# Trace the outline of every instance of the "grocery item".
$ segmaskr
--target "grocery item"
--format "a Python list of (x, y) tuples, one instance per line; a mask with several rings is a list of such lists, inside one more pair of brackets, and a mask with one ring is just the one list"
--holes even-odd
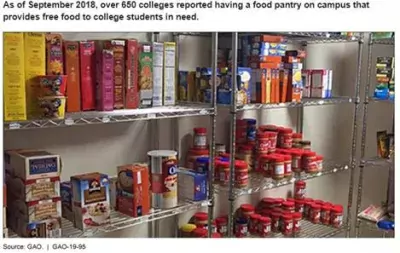
[(292, 136), (292, 147), (295, 148), (302, 148), (301, 144), (300, 143), (302, 140), (302, 133), (293, 133)]
[(254, 213), (249, 216), (249, 227), (248, 227), (250, 235), (251, 234), (258, 234), (259, 219), (261, 218), (261, 215)]
[(72, 190), (71, 185), (69, 181), (65, 182), (62, 182), (60, 185), (62, 212), (62, 217), (74, 223), (74, 215), (72, 205), (73, 205), (72, 196)]
[(248, 169), (248, 165), (245, 161), (237, 160), (235, 162), (235, 177), (234, 181), (235, 187), (242, 188), (247, 186), (249, 181)]
[(204, 212), (198, 212), (193, 215), (194, 221), (195, 224), (197, 228), (203, 228), (207, 229), (208, 219), (208, 214)]
[(271, 213), (271, 231), (276, 233), (279, 232), (279, 227), (280, 217), (281, 213), (277, 212), (276, 213), (275, 211)]
[(283, 158), (280, 156), (274, 156), (273, 159), (273, 163), (272, 178), (275, 180), (282, 180), (284, 177), (284, 158)]
[(263, 173), (264, 177), (269, 178), (272, 176), (273, 162), (273, 156), (271, 155), (261, 155), (259, 158), (259, 170)]
[(24, 58), (25, 60), (24, 41), (24, 37), (23, 33), (10, 33), (8, 32), (3, 34), (3, 72), (4, 94), (4, 121), (22, 121), (27, 119), (27, 115), (26, 111), (27, 107), (26, 102), (25, 67)]
[(80, 75), (81, 81), (80, 79), (81, 89), (81, 108), (83, 111), (94, 110), (95, 108), (95, 85), (96, 75), (95, 77), (96, 66), (95, 45), (93, 41), (84, 41), (80, 43)]
[(61, 199), (62, 198), (58, 197), (53, 198), (35, 201), (26, 202), (25, 200), (17, 199), (13, 199), (9, 198), (9, 202), (7, 203), (8, 209), (7, 207), (8, 212), (7, 216), (9, 225), (14, 231), (14, 227), (17, 227), (19, 223), (27, 224), (36, 222), (48, 219), (55, 219), (61, 217)]
[(67, 82), (66, 86), (67, 94), (68, 98), (66, 112), (79, 112), (81, 109), (81, 102), (80, 79), (80, 61), (79, 42), (71, 41), (64, 41), (65, 66), (65, 73), (67, 77)]
[(230, 173), (230, 163), (228, 162), (222, 161), (218, 161), (216, 169), (218, 170), (219, 174), (219, 181), (222, 185), (226, 185), (229, 183)]
[(227, 222), (227, 217), (223, 216), (222, 217), (218, 217), (214, 220), (216, 221), (216, 226), (217, 232), (224, 236), (228, 235), (227, 234), (227, 226), (228, 220)]
[(302, 80), (303, 84), (302, 97), (306, 98), (310, 98), (311, 96), (311, 88), (312, 70), (303, 69), (302, 72)]
[(139, 78), (138, 80), (139, 74), (139, 45), (138, 41), (133, 39), (126, 40), (126, 76), (125, 99), (125, 109), (134, 109), (138, 108), (139, 104)]
[(10, 228), (20, 237), (37, 238), (58, 238), (62, 237), (61, 228), (61, 218), (52, 218), (40, 221), (28, 223), (18, 222), (15, 226), (10, 224)]
[(292, 159), (291, 155), (285, 155), (281, 156), (284, 158), (284, 177), (287, 178), (291, 178), (292, 176), (292, 171), (291, 167)]
[(343, 206), (339, 205), (335, 205), (331, 210), (331, 218), (330, 222), (332, 226), (338, 228), (342, 226), (343, 220)]
[(63, 40), (61, 35), (60, 34), (48, 33), (50, 34), (46, 34), (47, 64), (46, 63), (47, 68), (46, 73), (48, 75), (63, 75), (64, 71), (64, 67), (63, 65), (64, 61), (63, 48)]
[(203, 238), (207, 237), (208, 231), (207, 229), (203, 228), (197, 228), (193, 230), (192, 233), (193, 237), (198, 238)]
[(188, 153), (187, 160), (187, 162), (186, 167), (189, 169), (195, 169), (195, 163), (197, 159), (197, 158), (202, 157), (209, 157), (209, 150), (207, 149), (195, 149), (191, 148)]
[(154, 42), (152, 43), (153, 65), (153, 85), (152, 98), (153, 96), (152, 106), (162, 106), (163, 104), (163, 88), (164, 78), (163, 74), (164, 70), (164, 43)]
[(246, 218), (242, 218), (240, 217), (236, 219), (235, 226), (235, 236), (239, 238), (246, 237), (248, 234), (248, 220)]
[(193, 231), (197, 228), (196, 225), (192, 224), (185, 224), (180, 227), (180, 237), (187, 238), (193, 237), (192, 236)]
[(194, 171), (186, 170), (182, 169), (178, 169), (178, 181), (179, 195), (185, 199), (189, 199), (195, 201), (204, 201), (207, 197), (207, 175), (204, 173), (197, 173)]
[(311, 222), (316, 224), (320, 223), (321, 211), (321, 205), (314, 203), (310, 205), (309, 213), (309, 217)]
[(40, 89), (36, 93), (36, 100), (38, 96), (66, 96), (67, 76), (63, 75), (54, 75), (48, 76), (42, 75), (44, 76), (36, 76), (39, 81), (39, 85)]
[(147, 153), (149, 157), (149, 168), (151, 172), (151, 179), (152, 203), (152, 207), (156, 208), (160, 208), (164, 209), (176, 207), (178, 204), (178, 185), (177, 164), (176, 151), (168, 150), (154, 150)]
[(169, 106), (174, 105), (175, 105), (176, 101), (176, 84), (175, 86), (176, 80), (176, 61), (175, 63), (176, 57), (176, 46), (175, 42), (164, 42), (164, 71), (163, 69), (164, 75), (164, 82), (163, 99), (163, 105)]
[(260, 216), (258, 220), (258, 227), (257, 231), (259, 236), (262, 237), (266, 237), (270, 234), (271, 230), (271, 218), (267, 217)]
[(281, 227), (282, 234), (286, 235), (287, 236), (291, 235), (293, 232), (293, 215), (291, 214), (283, 214), (282, 217), (283, 222), (282, 225), (282, 229)]
[(327, 205), (326, 204), (321, 206), (321, 223), (327, 225), (331, 224), (330, 223), (331, 214), (330, 214), (332, 207), (333, 206)]
[(217, 155), (221, 155), (220, 154), (226, 153), (226, 148), (225, 144), (217, 143), (215, 145), (215, 151)]
[(309, 219), (310, 219), (311, 205), (315, 203), (314, 202), (312, 199), (307, 198), (303, 200), (305, 201), (304, 205), (304, 218)]
[(209, 157), (198, 157), (195, 162), (194, 170), (198, 173), (205, 174), (207, 174), (209, 169)]
[(137, 217), (147, 215), (150, 211), (150, 196), (149, 187), (150, 189), (149, 180), (149, 170), (147, 164), (132, 164), (128, 165), (118, 166), (118, 172), (116, 189), (117, 193), (116, 205), (116, 209), (120, 212), (133, 217)]
[(97, 109), (100, 111), (112, 111), (114, 108), (114, 78), (115, 80), (114, 73), (114, 54), (112, 50), (102, 49), (100, 57), (101, 61), (97, 63), (101, 66), (99, 66), (100, 73), (98, 73), (100, 80), (98, 80), (97, 89)]
[(300, 102), (302, 97), (302, 91), (301, 91), (303, 86), (302, 79), (302, 73), (301, 75), (302, 68), (302, 64), (300, 63), (285, 63), (284, 68), (289, 70), (288, 71), (288, 82), (287, 101), (290, 102)]
[(317, 172), (322, 172), (323, 168), (323, 156), (319, 155), (317, 155), (315, 160), (315, 164)]
[(254, 215), (255, 209), (256, 208), (252, 205), (250, 204), (242, 204), (240, 207), (240, 216), (244, 218), (249, 219), (249, 218), (253, 213)]
[(252, 170), (254, 165), (253, 162), (254, 158), (253, 151), (253, 147), (252, 145), (248, 145), (244, 144), (242, 145), (238, 145), (238, 150), (236, 155), (237, 159), (242, 160), (246, 162), (248, 166), (247, 170), (250, 171)]
[(292, 157), (292, 164), (291, 162), (292, 170), (293, 172), (298, 173), (302, 172), (302, 161), (303, 151), (299, 150), (295, 150), (293, 148), (290, 152)]
[(139, 56), (139, 80), (140, 102), (140, 107), (152, 107), (153, 85), (153, 55), (151, 51), (151, 45), (142, 45)]
[(243, 119), (245, 120), (247, 124), (246, 137), (247, 142), (255, 142), (256, 140), (257, 127), (256, 126), (256, 119)]
[(315, 69), (311, 71), (311, 97), (318, 98), (328, 98), (329, 96), (329, 85), (328, 70), (322, 69), (316, 70), (318, 69)]
[(236, 143), (241, 144), (246, 143), (247, 139), (247, 123), (245, 119), (240, 119), (236, 120)]
[(202, 127), (197, 127), (193, 129), (194, 134), (193, 141), (193, 148), (196, 149), (206, 149), (207, 147), (207, 129)]
[(282, 206), (283, 210), (287, 211), (291, 213), (294, 213), (295, 211), (295, 203), (290, 201), (286, 201), (282, 203)]
[(385, 158), (389, 157), (388, 156), (388, 151), (386, 143), (387, 135), (387, 131), (380, 131), (378, 132), (377, 133), (377, 147), (378, 157)]
[(302, 214), (301, 212), (296, 212), (292, 214), (293, 220), (293, 233), (297, 233), (300, 232), (301, 228), (301, 224)]
[(292, 148), (292, 140), (293, 130), (290, 128), (281, 128), (279, 129), (278, 130), (278, 141), (279, 145), (278, 146), (282, 148), (288, 149)]
[(304, 170), (308, 173), (316, 172), (316, 166), (315, 162), (316, 158), (316, 153), (311, 151), (304, 151), (302, 157), (302, 164), (303, 170)]
[(65, 113), (66, 97), (62, 96), (45, 96), (47, 97), (42, 97), (37, 101), (39, 101), (40, 109), (39, 118), (54, 119), (64, 119), (65, 115)]
[(270, 133), (266, 131), (264, 132), (258, 131), (260, 132), (257, 132), (256, 144), (256, 148), (257, 154), (264, 154), (269, 152), (271, 144)]

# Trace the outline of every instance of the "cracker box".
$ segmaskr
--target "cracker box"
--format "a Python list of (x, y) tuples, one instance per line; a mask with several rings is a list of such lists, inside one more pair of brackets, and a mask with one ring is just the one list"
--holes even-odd
[(72, 196), (73, 202), (74, 221), (77, 228), (84, 230), (90, 228), (99, 226), (110, 223), (110, 203), (109, 180), (107, 175), (99, 173), (88, 173), (71, 177)]
[(60, 186), (61, 197), (62, 213), (62, 217), (72, 222), (74, 222), (74, 214), (72, 210), (72, 191), (70, 182), (62, 182)]
[(177, 74), (176, 67), (176, 44), (173, 42), (164, 42), (164, 75), (163, 77), (164, 81), (163, 104), (164, 105), (168, 106), (173, 105), (175, 105), (176, 101), (176, 72)]
[(13, 214), (19, 220), (23, 221), (25, 223), (30, 223), (50, 219), (61, 217), (61, 197), (36, 201), (25, 202), (24, 200), (14, 200), (8, 203), (8, 208), (7, 206), (8, 212), (7, 217), (13, 217)]
[(53, 218), (35, 222), (28, 223), (15, 217), (14, 216), (14, 221), (12, 227), (10, 224), (10, 228), (20, 237), (31, 238), (61, 238), (62, 236), (61, 222), (61, 218)]
[(139, 107), (139, 88), (138, 84), (139, 68), (139, 44), (137, 40), (127, 40), (126, 43), (127, 44), (126, 49), (126, 82), (125, 105), (125, 109), (135, 109)]
[(153, 55), (151, 51), (151, 45), (142, 45), (139, 58), (139, 80), (140, 102), (140, 107), (152, 107), (153, 85)]
[(81, 86), (81, 108), (83, 111), (94, 110), (96, 105), (95, 100), (95, 85), (96, 75), (95, 77), (96, 66), (95, 43), (92, 41), (81, 41), (80, 44), (80, 72), (81, 82), (80, 80)]
[(302, 70), (302, 80), (303, 84), (302, 97), (306, 98), (310, 98), (311, 96), (311, 70)]
[(111, 40), (111, 46), (114, 56), (114, 109), (123, 109), (124, 107), (125, 87), (125, 41), (123, 40)]
[(7, 173), (11, 174), (13, 177), (17, 177), (22, 179), (26, 181), (30, 180), (34, 180), (48, 178), (59, 177), (61, 168), (60, 161), (60, 156), (55, 154), (50, 153), (46, 151), (34, 150), (12, 150), (5, 153), (4, 159), (6, 166)]
[(100, 111), (112, 111), (114, 108), (114, 67), (115, 60), (114, 62), (113, 50), (103, 49), (101, 52), (101, 61), (96, 64), (100, 64), (100, 72), (99, 76), (100, 80), (98, 80), (97, 93), (97, 109)]
[(37, 76), (41, 76), (46, 74), (46, 37), (44, 33), (26, 32), (28, 33), (24, 33), (25, 67), (26, 94), (27, 113), (29, 118), (37, 118), (39, 114), (39, 108), (38, 97), (40, 94), (40, 85), (38, 81)]
[(150, 209), (149, 172), (147, 164), (135, 164), (131, 165), (118, 166), (117, 196), (117, 210), (120, 212), (133, 217), (137, 217), (145, 215), (149, 213)]
[(63, 45), (62, 36), (59, 34), (46, 34), (46, 35), (47, 65), (46, 63), (47, 69), (46, 74), (49, 75), (63, 75), (64, 73), (64, 68), (63, 64), (64, 60), (63, 53)]
[(152, 44), (153, 52), (153, 101), (152, 99), (153, 106), (162, 106), (163, 104), (163, 81), (164, 83), (163, 77), (164, 55), (164, 44), (155, 42)]
[(312, 70), (311, 75), (312, 75), (311, 80), (311, 97), (316, 98), (326, 98), (328, 94), (328, 86), (329, 88), (328, 79), (328, 70), (322, 69), (320, 70)]
[(196, 173), (195, 171), (188, 170), (184, 170), (178, 169), (178, 186), (180, 197), (191, 200), (196, 201), (204, 201), (207, 197), (207, 175), (205, 174)]
[(3, 34), (3, 73), (4, 95), (4, 121), (22, 121), (27, 119), (26, 108), (26, 100), (25, 77), (24, 50), (24, 37), (23, 33), (11, 33), (7, 32)]
[(67, 76), (67, 98), (68, 96), (66, 108), (67, 112), (79, 112), (81, 109), (81, 102), (80, 79), (80, 61), (79, 42), (71, 41), (64, 41), (65, 67), (65, 73)]
[(9, 192), (9, 197), (14, 200), (15, 199), (23, 200), (28, 202), (46, 199), (60, 197), (60, 177), (53, 177), (37, 179), (29, 180), (24, 180), (18, 177), (9, 176), (7, 179), (7, 185)]

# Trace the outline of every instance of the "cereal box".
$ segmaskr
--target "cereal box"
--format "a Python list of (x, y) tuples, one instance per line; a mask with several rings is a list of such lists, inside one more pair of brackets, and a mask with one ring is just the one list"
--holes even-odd
[(207, 197), (207, 175), (205, 174), (197, 173), (194, 171), (187, 170), (183, 170), (179, 169), (178, 172), (178, 185), (180, 197), (182, 197), (185, 199), (196, 201), (204, 201)]
[(67, 98), (68, 96), (66, 108), (67, 112), (79, 112), (81, 109), (81, 103), (80, 80), (80, 59), (79, 46), (79, 42), (69, 41), (64, 41), (65, 65), (65, 70), (67, 77)]
[(71, 177), (71, 181), (73, 205), (74, 219), (76, 227), (83, 230), (89, 228), (95, 227), (110, 223), (110, 203), (109, 180), (107, 175), (99, 173), (86, 173), (88, 174), (79, 175)]
[(16, 218), (26, 222), (26, 223), (30, 223), (44, 220), (49, 219), (61, 217), (61, 197), (36, 201), (26, 202), (23, 200), (14, 200), (8, 203), (10, 205), (6, 208), (8, 209), (8, 213), (7, 218), (10, 214), (11, 218), (15, 213)]
[(262, 71), (261, 86), (261, 103), (271, 103), (271, 98), (272, 74), (272, 70), (269, 68), (265, 68), (264, 64), (262, 64), (261, 67)]
[(153, 85), (153, 55), (151, 51), (151, 46), (147, 45), (142, 45), (139, 60), (139, 80), (140, 102), (140, 107), (152, 107)]
[(100, 72), (100, 78), (97, 89), (97, 109), (100, 111), (112, 111), (114, 108), (114, 68), (114, 63), (115, 63), (113, 55), (113, 51), (107, 49), (103, 49), (101, 55), (101, 62), (97, 62), (101, 65)]
[(74, 214), (72, 210), (72, 191), (70, 182), (62, 182), (60, 187), (61, 195), (62, 215), (62, 217), (72, 222), (74, 222)]
[(55, 177), (45, 178), (33, 180), (24, 180), (18, 177), (8, 176), (7, 179), (7, 184), (9, 191), (9, 195), (13, 200), (18, 199), (23, 200), (27, 202), (40, 200), (52, 198), (60, 196), (60, 177)]
[(125, 109), (135, 109), (139, 107), (139, 89), (138, 85), (139, 67), (139, 45), (137, 40), (127, 40), (126, 53), (126, 81), (125, 104)]
[(164, 85), (163, 104), (166, 105), (175, 105), (176, 101), (176, 48), (176, 44), (173, 42), (165, 42), (164, 45)]
[(46, 34), (46, 38), (47, 60), (47, 69), (46, 74), (49, 75), (62, 75), (64, 74), (63, 57), (63, 45), (62, 36), (59, 34)]
[(7, 32), (3, 34), (3, 68), (4, 98), (4, 121), (22, 121), (27, 119), (26, 108), (25, 72), (24, 55), (24, 37), (23, 33), (9, 33)]
[(59, 177), (61, 165), (60, 164), (60, 156), (50, 153), (46, 151), (28, 150), (14, 150), (12, 151), (7, 151), (4, 157), (7, 172), (14, 177), (17, 177), (27, 181), (30, 180), (34, 180), (46, 178)]
[(153, 52), (153, 102), (152, 100), (153, 106), (162, 106), (163, 104), (163, 76), (164, 54), (164, 44), (155, 42), (152, 44)]
[(32, 222), (27, 222), (22, 219), (20, 219), (18, 215), (13, 215), (12, 219), (8, 217), (9, 222), (11, 222), (9, 227), (20, 237), (35, 238), (62, 238), (61, 222), (61, 218), (52, 218), (44, 220)]
[(84, 111), (91, 110), (95, 110), (95, 82), (96, 78), (95, 73), (96, 68), (95, 45), (94, 41), (84, 41), (80, 43), (80, 59), (81, 95), (81, 109)]
[(187, 71), (179, 71), (178, 76), (179, 92), (178, 97), (180, 101), (190, 101), (189, 98), (188, 79), (189, 72)]
[(26, 94), (27, 112), (29, 118), (37, 118), (39, 113), (39, 104), (37, 100), (40, 92), (40, 85), (37, 79), (37, 76), (46, 75), (46, 38), (44, 33), (39, 33), (27, 32), (29, 33), (24, 33), (25, 67)]
[(272, 73), (271, 88), (271, 102), (274, 103), (279, 103), (280, 98), (279, 87), (279, 70), (277, 69), (272, 69)]
[(251, 102), (256, 103), (261, 103), (261, 88), (262, 70), (260, 69), (252, 69), (251, 74), (252, 77), (250, 82), (251, 90)]
[(149, 213), (150, 209), (149, 172), (147, 164), (135, 164), (131, 165), (118, 166), (117, 196), (117, 210), (120, 212), (130, 216), (137, 217), (145, 215)]
[(288, 69), (289, 74), (288, 77), (288, 102), (301, 102), (303, 84), (302, 81), (302, 64), (300, 63), (286, 63), (285, 65), (285, 69)]
[(114, 56), (114, 109), (123, 109), (124, 107), (125, 87), (125, 41), (123, 40), (111, 40), (111, 46)]

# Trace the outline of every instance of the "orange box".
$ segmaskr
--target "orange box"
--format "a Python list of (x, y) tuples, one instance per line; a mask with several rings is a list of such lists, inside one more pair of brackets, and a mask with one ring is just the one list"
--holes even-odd
[(272, 69), (272, 73), (271, 92), (271, 102), (274, 103), (279, 103), (280, 99), (279, 81), (279, 69)]
[(64, 74), (64, 70), (63, 63), (64, 62), (63, 55), (63, 46), (62, 35), (58, 34), (46, 34), (46, 38), (47, 64), (47, 69), (46, 74), (49, 75), (62, 75)]
[(288, 102), (287, 96), (288, 86), (288, 70), (286, 69), (284, 69), (279, 71), (279, 75), (280, 93), (280, 102)]
[(79, 112), (81, 109), (81, 105), (80, 82), (80, 67), (79, 46), (79, 42), (71, 41), (64, 41), (65, 65), (65, 70), (67, 77), (67, 103), (66, 108), (67, 112)]
[(282, 56), (282, 61), (285, 63), (301, 63), (301, 58), (290, 56), (284, 56), (283, 58)]
[(271, 103), (271, 89), (272, 73), (271, 69), (267, 68), (262, 68), (262, 72), (261, 87), (261, 103)]
[(258, 36), (252, 36), (251, 38), (251, 42), (253, 43), (264, 42), (277, 43), (284, 42), (284, 38), (282, 36), (266, 35), (260, 35)]
[(261, 56), (260, 59), (261, 62), (270, 63), (281, 63), (282, 61), (282, 57), (280, 56)]
[(117, 194), (116, 207), (117, 210), (122, 213), (130, 216), (135, 217), (143, 216), (148, 214), (150, 210), (149, 173), (148, 166), (145, 164), (133, 164), (120, 166), (118, 168)]

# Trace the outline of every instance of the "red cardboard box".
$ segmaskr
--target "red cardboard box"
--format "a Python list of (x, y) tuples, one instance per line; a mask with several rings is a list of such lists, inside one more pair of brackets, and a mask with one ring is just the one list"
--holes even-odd
[(95, 97), (96, 78), (95, 74), (96, 70), (96, 65), (95, 44), (93, 41), (84, 41), (80, 42), (81, 78), (81, 105), (83, 111), (94, 110), (96, 106), (96, 95)]
[(67, 76), (67, 101), (66, 108), (67, 112), (79, 112), (81, 109), (81, 102), (80, 79), (80, 64), (79, 42), (69, 41), (64, 41), (65, 63), (65, 72)]
[(125, 87), (125, 41), (123, 40), (111, 40), (112, 52), (113, 50), (114, 58), (114, 109), (123, 109), (124, 107)]
[(139, 97), (139, 86), (138, 82), (139, 70), (139, 45), (137, 40), (127, 40), (126, 53), (126, 85), (125, 104), (125, 108), (130, 109), (135, 109), (139, 107), (140, 100)]

